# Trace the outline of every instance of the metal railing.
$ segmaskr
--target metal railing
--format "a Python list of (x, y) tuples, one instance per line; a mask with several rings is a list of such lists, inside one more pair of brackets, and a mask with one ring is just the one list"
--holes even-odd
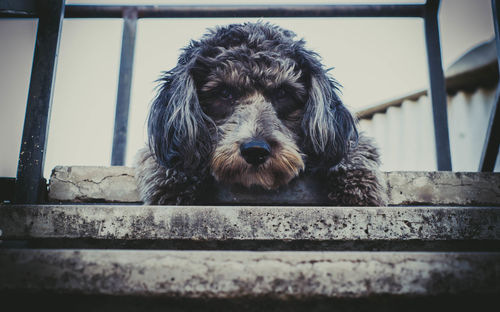
[[(499, 151), (500, 141), (500, 111), (499, 107), (500, 97), (500, 81), (499, 81), (496, 89), (495, 102), (494, 102), (487, 131), (480, 162), (479, 171), (493, 171)], [(500, 0), (492, 0), (493, 19), (495, 31), (495, 37), (497, 52), (497, 60), (500, 69), (500, 30), (498, 20), (499, 15), (500, 17)]]
[[(46, 183), (43, 177), (43, 168), (57, 55), (63, 18), (120, 18), (124, 20), (123, 35), (112, 154), (112, 165), (123, 165), (125, 157), (125, 153), (133, 60), (137, 20), (142, 18), (259, 17), (400, 17), (423, 18), (424, 22), (430, 82), (430, 96), (432, 100), (438, 170), (452, 170), (448, 126), (445, 85), (441, 57), (438, 18), (440, 0), (429, 0), (424, 4), (386, 5), (236, 5), (128, 6), (76, 5), (65, 5), (63, 0), (28, 0), (16, 1), (0, 0), (0, 17), (39, 17), (35, 50), (16, 182), (15, 201), (21, 203), (35, 203), (43, 201)], [(490, 159), (496, 157), (498, 149), (498, 111), (495, 107), (485, 148), (481, 170), (493, 170)], [(497, 14), (499, 0), (492, 0), (495, 8), (495, 26), (498, 31)], [(500, 37), (497, 31), (497, 44)]]

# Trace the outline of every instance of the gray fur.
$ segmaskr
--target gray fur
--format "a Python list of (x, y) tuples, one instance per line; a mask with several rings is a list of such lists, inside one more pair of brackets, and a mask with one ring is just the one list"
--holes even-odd
[[(270, 24), (259, 22), (222, 27), (211, 31), (199, 41), (193, 41), (182, 54), (176, 67), (162, 78), (158, 96), (153, 103), (148, 121), (149, 145), (138, 153), (136, 161), (136, 176), (141, 197), (145, 204), (186, 204), (195, 203), (201, 185), (215, 181), (228, 184), (239, 184), (249, 187), (255, 185), (268, 189), (284, 188), (289, 181), (302, 174), (314, 174), (320, 179), (325, 179), (333, 205), (368, 205), (381, 206), (387, 203), (385, 184), (379, 169), (379, 155), (372, 141), (356, 130), (355, 120), (337, 96), (337, 83), (329, 77), (315, 53), (304, 48), (304, 41), (293, 39), (293, 33)], [(244, 160), (240, 153), (240, 145), (255, 139), (266, 141), (272, 148), (268, 159), (260, 165), (251, 165)]]

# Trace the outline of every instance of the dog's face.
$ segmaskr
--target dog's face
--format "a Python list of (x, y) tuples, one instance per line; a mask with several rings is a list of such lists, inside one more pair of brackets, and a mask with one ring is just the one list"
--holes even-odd
[(287, 183), (304, 169), (304, 157), (298, 143), (301, 138), (301, 125), (307, 93), (300, 68), (294, 60), (274, 52), (249, 49), (245, 44), (227, 49), (221, 48), (214, 57), (204, 58), (197, 67), (203, 67), (194, 76), (197, 82), (199, 102), (203, 110), (214, 122), (216, 126), (215, 147), (210, 160), (211, 171), (216, 179), (228, 183), (238, 183), (246, 186), (259, 185), (270, 190)]
[(337, 97), (335, 84), (326, 74), (315, 54), (304, 49), (302, 41), (293, 40), (293, 34), (277, 27), (261, 23), (233, 25), (213, 31), (198, 42), (192, 42), (181, 57), (178, 66), (165, 75), (160, 92), (153, 105), (149, 119), (150, 144), (159, 162), (166, 166), (196, 171), (207, 167), (217, 180), (226, 183), (237, 183), (245, 186), (258, 185), (268, 189), (273, 189), (286, 184), (304, 169), (308, 160), (313, 160), (318, 165), (334, 165), (342, 159), (357, 135), (353, 119)]

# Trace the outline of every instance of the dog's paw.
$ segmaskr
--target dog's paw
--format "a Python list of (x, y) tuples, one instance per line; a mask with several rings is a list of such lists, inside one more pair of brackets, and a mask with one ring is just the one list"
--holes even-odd
[(136, 170), (136, 180), (138, 185), (138, 189), (142, 200), (146, 205), (170, 205), (191, 204), (195, 202), (197, 198), (197, 190), (201, 182), (202, 171), (199, 176), (188, 176), (185, 172), (159, 165), (153, 155), (147, 147), (139, 151), (135, 164)]
[(173, 169), (165, 169), (164, 180), (157, 184), (158, 188), (154, 191), (157, 195), (152, 198), (151, 204), (167, 205), (169, 204), (182, 205), (191, 204), (195, 202), (197, 198), (197, 189), (201, 182), (199, 178), (195, 176), (188, 176), (183, 172)]
[(388, 201), (385, 183), (379, 171), (374, 171), (362, 169), (351, 169), (344, 165), (338, 165), (329, 169), (327, 176), (328, 197), (332, 204), (340, 206), (386, 206)]

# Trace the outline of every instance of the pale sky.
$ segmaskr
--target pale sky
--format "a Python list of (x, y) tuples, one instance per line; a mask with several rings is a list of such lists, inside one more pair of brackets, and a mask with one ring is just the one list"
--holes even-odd
[[(64, 19), (45, 167), (46, 178), (55, 165), (109, 165), (110, 160), (122, 27), (121, 19)], [(353, 110), (373, 105), (425, 88), (429, 84), (422, 19), (330, 18), (276, 18), (265, 19), (293, 31), (307, 42), (307, 46), (320, 54), (326, 67), (335, 67), (330, 73), (343, 85), (343, 102)], [(145, 137), (145, 119), (150, 102), (154, 95), (153, 89), (160, 72), (175, 66), (179, 52), (190, 40), (199, 38), (207, 27), (256, 19), (222, 19), (140, 19), (138, 25), (129, 126), (129, 140), (127, 150), (127, 165), (131, 165), (136, 150), (144, 145)], [(0, 20), (0, 72), (4, 73), (0, 79), (0, 141), (0, 176), (15, 176), (27, 93), (36, 25), (34, 20)], [(472, 47), (491, 38), (493, 34), (490, 0), (443, 0), (440, 15), (443, 63), (444, 69)], [(404, 3), (425, 1), (315, 1), (306, 3)], [(196, 4), (204, 1), (146, 1), (139, 4)], [(96, 1), (72, 0), (67, 4), (102, 3), (112, 4), (131, 3), (135, 1)], [(303, 3), (307, 1), (259, 1), (250, 1), (255, 4)], [(209, 2), (212, 4), (229, 3), (223, 0)]]

